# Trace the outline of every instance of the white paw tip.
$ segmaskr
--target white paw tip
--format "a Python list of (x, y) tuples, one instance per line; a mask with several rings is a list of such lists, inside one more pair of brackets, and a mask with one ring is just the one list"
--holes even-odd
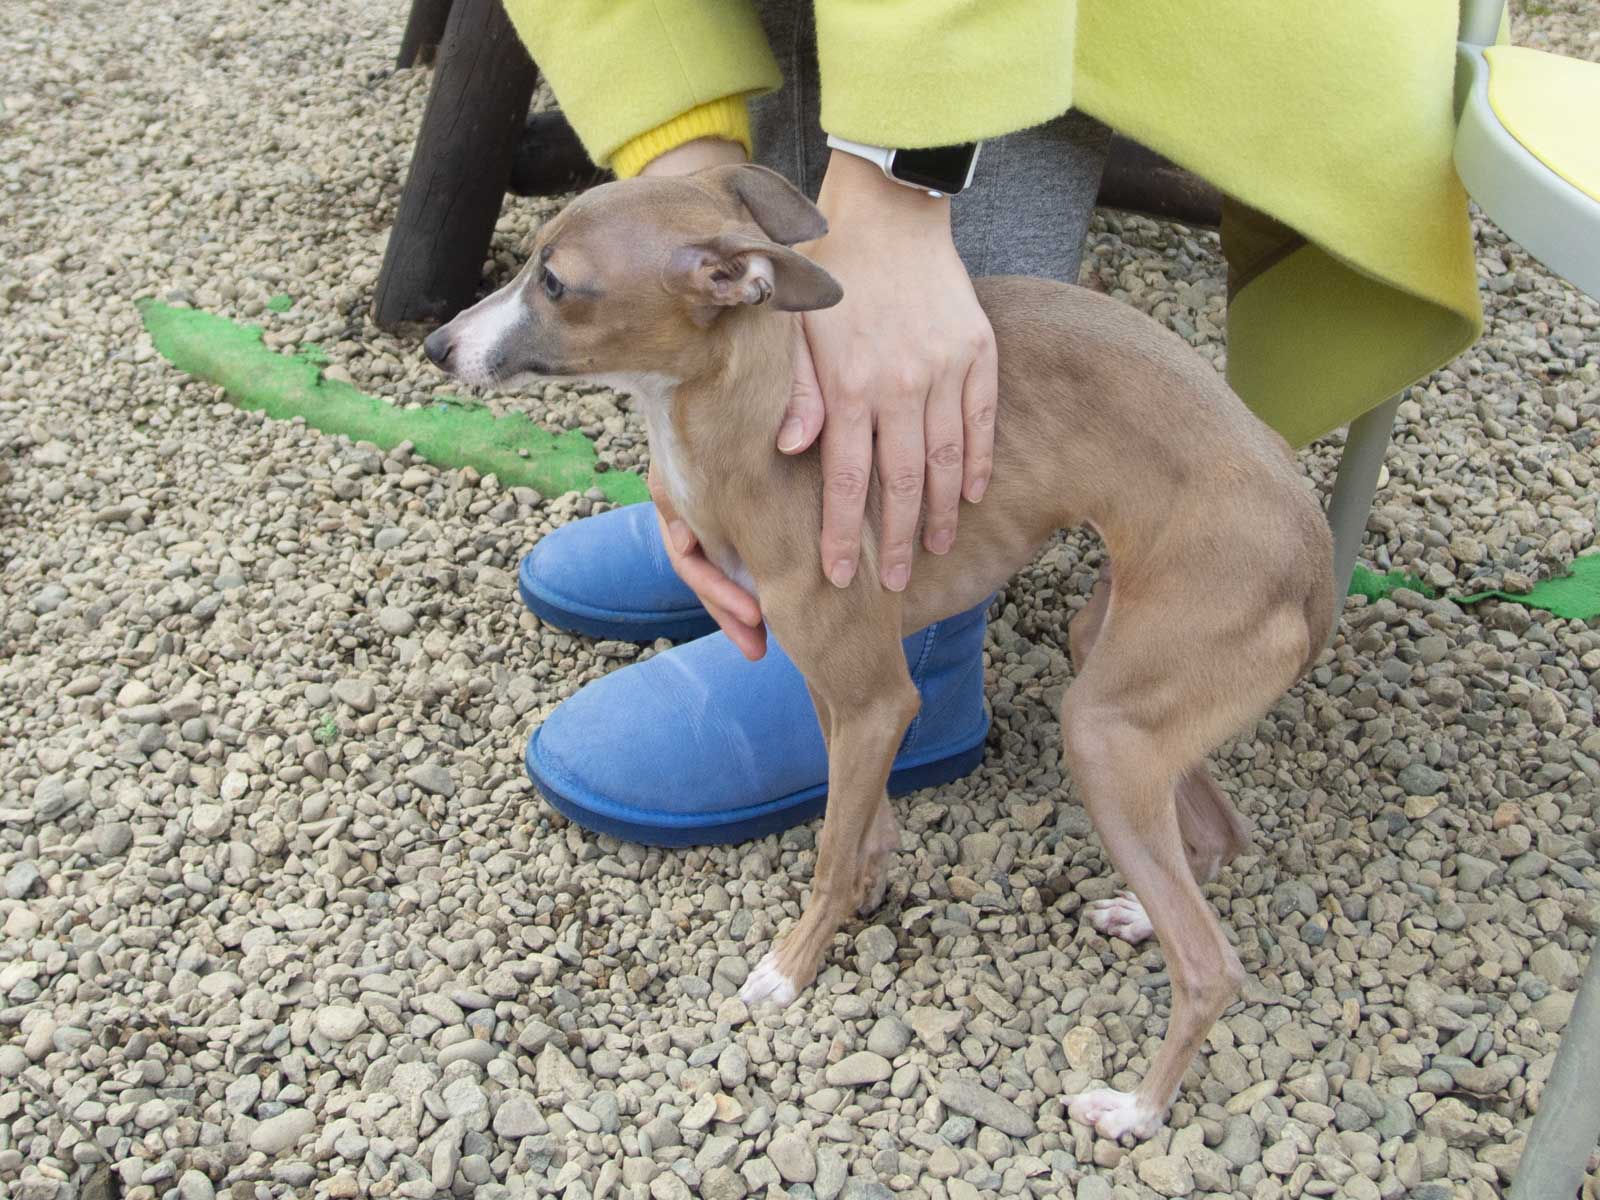
[(1153, 928), (1142, 904), (1131, 893), (1122, 893), (1117, 896), (1093, 902), (1087, 906), (1086, 912), (1090, 923), (1101, 932), (1135, 944), (1153, 935)]
[(739, 999), (749, 1007), (768, 999), (781, 1007), (791, 1004), (797, 994), (797, 990), (793, 982), (777, 967), (775, 955), (769, 952), (749, 975), (739, 992)]
[(1100, 1136), (1114, 1141), (1129, 1133), (1140, 1139), (1151, 1137), (1162, 1125), (1161, 1114), (1153, 1112), (1139, 1102), (1135, 1094), (1108, 1089), (1097, 1089), (1082, 1093), (1072, 1099), (1068, 1107), (1069, 1115), (1075, 1120), (1093, 1127)]

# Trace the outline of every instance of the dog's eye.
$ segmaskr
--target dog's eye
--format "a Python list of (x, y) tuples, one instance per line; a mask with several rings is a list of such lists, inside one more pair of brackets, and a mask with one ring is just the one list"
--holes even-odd
[(565, 284), (547, 268), (543, 268), (541, 280), (543, 289), (548, 299), (555, 301), (559, 300), (565, 292)]

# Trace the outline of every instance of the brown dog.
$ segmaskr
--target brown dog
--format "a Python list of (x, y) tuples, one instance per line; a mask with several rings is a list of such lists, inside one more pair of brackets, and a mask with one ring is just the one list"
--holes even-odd
[[(1135, 941), (1155, 931), (1172, 976), (1172, 1016), (1163, 1045), (1137, 1093), (1095, 1090), (1074, 1098), (1069, 1112), (1110, 1137), (1156, 1131), (1205, 1035), (1242, 984), (1242, 966), (1199, 887), (1245, 845), (1241, 823), (1204, 767), (1204, 756), (1270, 706), (1321, 651), (1333, 617), (1330, 533), (1288, 450), (1181, 340), (1144, 316), (1088, 290), (1026, 278), (981, 279), (975, 287), (997, 337), (1000, 382), (992, 482), (981, 505), (962, 504), (959, 537), (948, 556), (919, 553), (904, 594), (881, 588), (869, 534), (860, 571), (844, 590), (825, 578), (818, 545), (823, 483), (817, 452), (787, 457), (774, 449), (788, 400), (798, 318), (786, 314), (833, 305), (842, 293), (829, 274), (790, 247), (825, 233), (822, 215), (780, 176), (751, 165), (605, 185), (578, 198), (540, 231), (533, 259), (516, 280), (428, 337), (429, 358), (467, 383), (500, 384), (530, 373), (602, 381), (635, 394), (646, 412), (652, 456), (675, 506), (716, 564), (757, 591), (767, 623), (806, 677), (829, 749), (829, 795), (811, 898), (801, 919), (750, 974), (741, 996), (786, 1004), (811, 981), (842, 922), (880, 901), (899, 832), (884, 790), (892, 759), (919, 702), (901, 650), (901, 637), (978, 603), (1025, 565), (1058, 528), (1090, 524), (1106, 542), (1113, 566), (1070, 628), (1076, 677), (1061, 711), (1063, 751), (1096, 830), (1134, 895), (1090, 906), (1099, 928)], [(876, 480), (868, 501), (867, 530), (876, 527)]]

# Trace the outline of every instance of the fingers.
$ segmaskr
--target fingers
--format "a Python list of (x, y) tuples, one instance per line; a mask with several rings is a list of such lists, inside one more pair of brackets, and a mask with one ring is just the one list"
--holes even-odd
[(709, 609), (713, 606), (721, 609), (731, 618), (747, 626), (760, 626), (763, 617), (757, 599), (727, 576), (701, 552), (692, 534), (688, 534), (689, 551), (674, 548), (669, 540), (669, 557), (680, 578)]
[(962, 412), (964, 427), (963, 494), (970, 503), (979, 503), (987, 488), (993, 467), (994, 428), (998, 389), (997, 353), (992, 330), (985, 321), (984, 335), (976, 356), (966, 375), (962, 395)]
[(879, 412), (877, 434), (877, 465), (881, 489), (881, 519), (882, 535), (879, 556), (879, 572), (882, 585), (890, 591), (903, 591), (908, 583), (917, 526), (920, 520), (925, 466), (924, 447), (924, 406), (901, 397), (899, 403), (888, 403)]
[(749, 661), (757, 661), (764, 655), (766, 648), (766, 630), (764, 624), (748, 625), (714, 603), (705, 603), (706, 608), (721, 630)]
[(860, 550), (863, 517), (872, 460), (873, 434), (869, 411), (863, 399), (841, 395), (834, 398), (822, 429), (823, 511), (821, 542), (823, 571), (836, 587), (847, 587), (856, 573)]
[(964, 412), (962, 396), (963, 374), (947, 371), (936, 378), (925, 414), (925, 436), (926, 454), (924, 547), (933, 554), (948, 553), (954, 540), (963, 485)]
[(789, 405), (779, 431), (777, 446), (780, 451), (787, 454), (800, 453), (814, 443), (822, 427), (824, 418), (823, 399), (809, 345), (802, 332), (798, 337)]
[(694, 593), (717, 623), (747, 658), (758, 659), (765, 653), (766, 634), (758, 600), (730, 578), (706, 557), (689, 527), (676, 513), (652, 466), (648, 481), (657, 506), (657, 515), (669, 561), (680, 578)]

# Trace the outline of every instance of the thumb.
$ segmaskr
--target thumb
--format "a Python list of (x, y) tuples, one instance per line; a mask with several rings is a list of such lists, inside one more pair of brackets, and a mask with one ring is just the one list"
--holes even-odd
[(822, 427), (824, 411), (822, 395), (810, 349), (802, 329), (798, 335), (789, 403), (779, 432), (777, 444), (779, 451), (788, 454), (796, 454), (805, 450), (816, 440)]

